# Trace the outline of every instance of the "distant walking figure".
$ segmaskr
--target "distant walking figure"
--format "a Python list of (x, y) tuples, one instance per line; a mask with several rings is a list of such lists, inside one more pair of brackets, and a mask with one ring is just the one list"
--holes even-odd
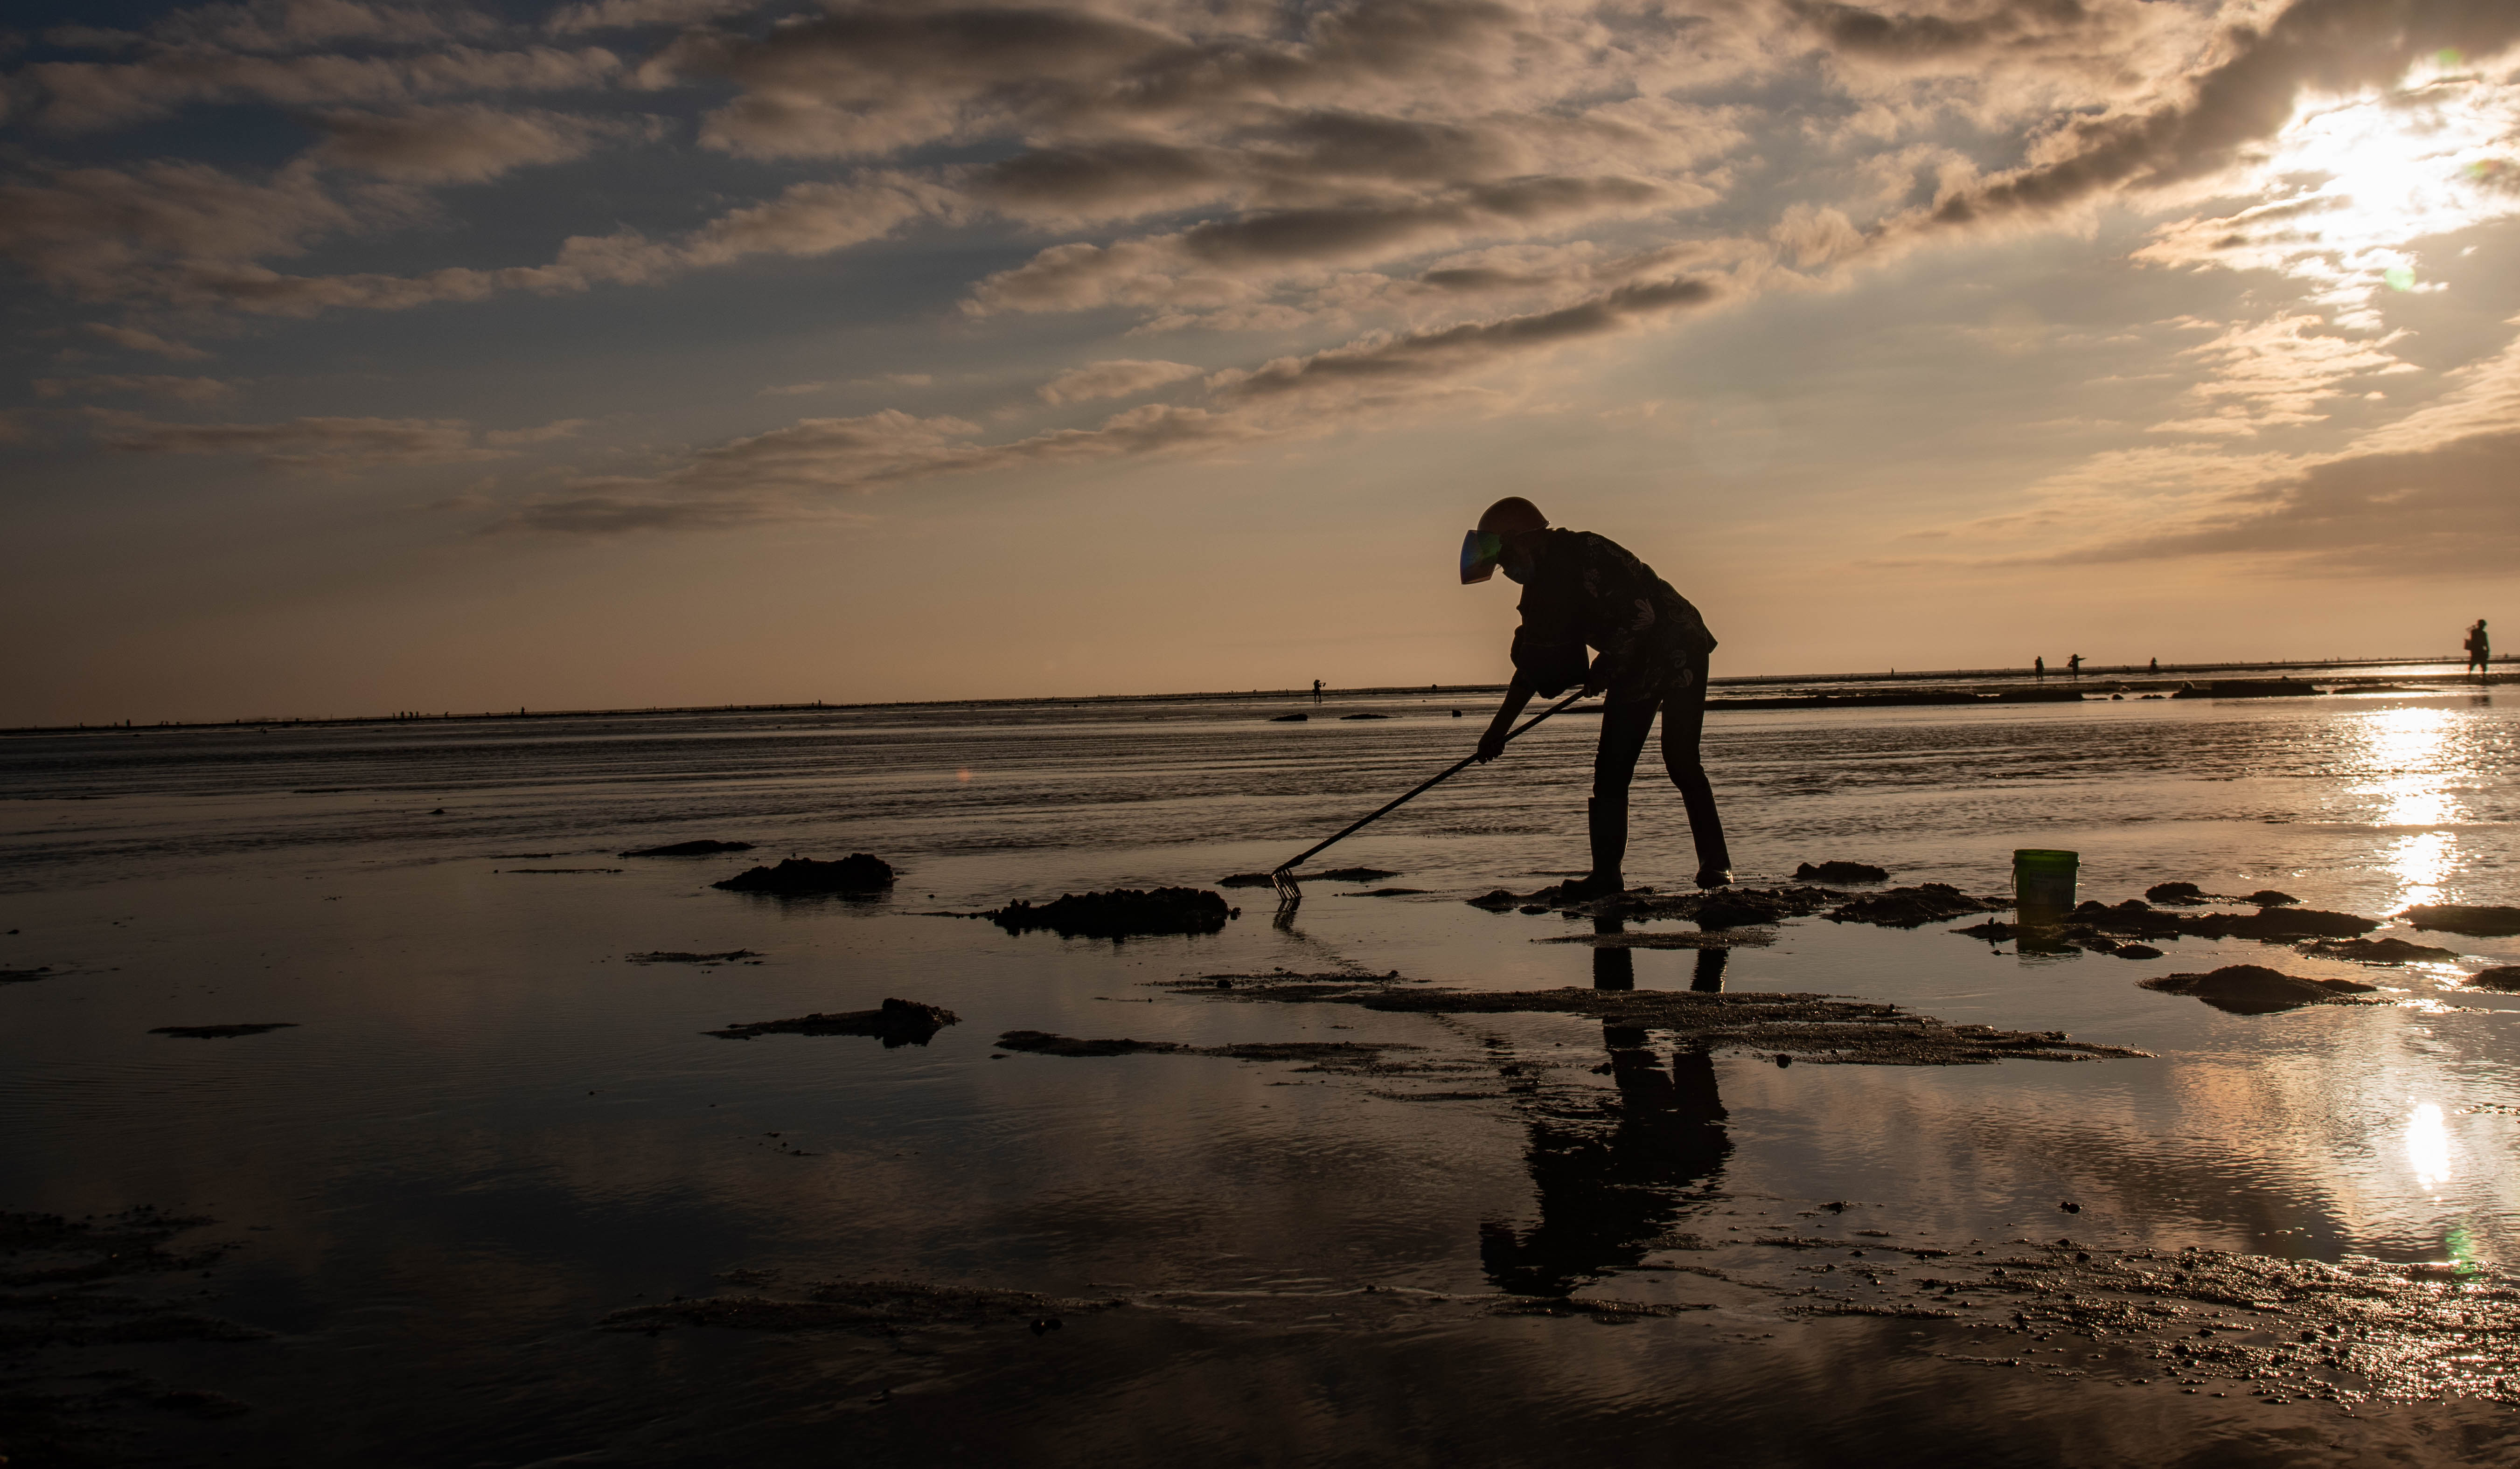
[(2067, 667), (2070, 676), (2079, 677), (2081, 665), (2083, 661), (2082, 655), (2076, 653), (2069, 656)]
[(2158, 665), (2157, 656), (2148, 660), (2148, 672), (2158, 674)]
[(1528, 500), (1508, 496), (1490, 507), (1463, 542), (1460, 574), (1464, 585), (1487, 581), (1499, 566), (1524, 589), (1519, 604), (1521, 623), (1511, 642), (1512, 681), (1475, 754), (1484, 763), (1503, 753), (1508, 732), (1534, 693), (1552, 697), (1570, 686), (1607, 694), (1588, 809), (1592, 869), (1571, 891), (1607, 894), (1623, 890), (1631, 781), (1647, 735), (1660, 713), (1662, 762), (1687, 810), (1698, 866), (1696, 885), (1715, 888), (1731, 883), (1730, 857), (1700, 749), (1710, 654), (1717, 644), (1694, 607), (1635, 556), (1600, 534), (1554, 528)]
[(1313, 695), (1317, 698), (1321, 697), (1324, 688), (1323, 680), (1315, 679), (1312, 684)]
[(2490, 644), (2486, 620), (2480, 618), (2467, 630), (2464, 646), (2468, 656), (2467, 666), (2477, 669), (2481, 675), (2490, 676)]
[(2045, 670), (2044, 655), (2034, 657), (2034, 677), (2044, 678)]

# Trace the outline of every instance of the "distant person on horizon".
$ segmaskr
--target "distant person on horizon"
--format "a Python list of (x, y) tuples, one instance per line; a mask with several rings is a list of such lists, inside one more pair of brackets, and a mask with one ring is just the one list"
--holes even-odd
[(1317, 699), (1321, 697), (1324, 688), (1323, 680), (1315, 679), (1312, 684), (1313, 696)]
[(1462, 584), (1486, 582), (1498, 567), (1524, 589), (1509, 655), (1515, 670), (1503, 702), (1479, 743), (1475, 757), (1485, 763), (1503, 753), (1508, 734), (1535, 692), (1552, 698), (1570, 686), (1606, 696), (1587, 812), (1592, 868), (1582, 880), (1564, 885), (1570, 895), (1623, 892), (1631, 782), (1646, 737), (1660, 713), (1662, 761), (1686, 807), (1698, 866), (1694, 880), (1701, 889), (1731, 883), (1729, 853), (1700, 749), (1710, 654), (1717, 644), (1694, 607), (1635, 556), (1600, 534), (1554, 528), (1529, 500), (1510, 496), (1492, 504), (1463, 541), (1460, 569)]
[(2044, 655), (2034, 657), (2034, 678), (2044, 678), (2045, 670)]
[(2083, 657), (2078, 653), (2074, 653), (2067, 659), (2067, 668), (2070, 676), (2079, 677)]
[(2465, 666), (2477, 669), (2483, 677), (2490, 679), (2491, 650), (2486, 619), (2479, 618), (2467, 631), (2464, 645), (2469, 660)]
[(2158, 663), (2157, 656), (2148, 660), (2148, 673), (2158, 674)]

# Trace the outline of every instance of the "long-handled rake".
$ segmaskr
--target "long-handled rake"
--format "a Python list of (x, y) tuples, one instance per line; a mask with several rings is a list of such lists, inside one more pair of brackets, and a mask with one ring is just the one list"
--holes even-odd
[[(1301, 902), (1302, 894), (1293, 870), (1303, 863), (1476, 762), (1476, 754), (1464, 758), (1370, 814), (1271, 870), (1270, 877), (1279, 899), (1279, 913), (1290, 913)], [(1508, 742), (1586, 696), (1581, 690), (1522, 723), (1508, 734), (1505, 739)]]

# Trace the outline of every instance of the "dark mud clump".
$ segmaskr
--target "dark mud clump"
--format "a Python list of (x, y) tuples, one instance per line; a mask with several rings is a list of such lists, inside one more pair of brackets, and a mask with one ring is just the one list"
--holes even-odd
[(1377, 898), (1425, 895), (1426, 890), (1394, 886), (1386, 886), (1358, 893), (1347, 894), (1341, 896)]
[(1374, 868), (1368, 867), (1351, 867), (1304, 874), (1308, 880), (1341, 881), (1346, 882), (1373, 882), (1401, 875), (1398, 871)]
[(2252, 893), (2239, 900), (2265, 907), (2285, 907), (2297, 905), (2301, 900), (2295, 896), (2283, 893), (2279, 890), (2264, 889)]
[(2173, 881), (2156, 884), (2145, 890), (2144, 898), (2155, 904), (2182, 906), (2202, 905), (2211, 899), (2196, 883), (2183, 881)]
[(755, 951), (739, 950), (708, 954), (675, 951), (662, 951), (626, 955), (629, 961), (643, 963), (719, 964), (758, 958), (763, 956)]
[(2166, 993), (2192, 996), (2217, 1008), (2239, 1014), (2274, 1013), (2317, 1003), (2355, 1002), (2345, 997), (2371, 992), (2376, 987), (2344, 980), (2298, 977), (2257, 965), (2230, 965), (2203, 974), (2186, 973), (2158, 976), (2138, 981), (2140, 987)]
[(1260, 872), (1232, 874), (1218, 880), (1216, 885), (1223, 888), (1245, 888), (1274, 887), (1275, 882), (1271, 873)]
[(792, 896), (877, 891), (893, 885), (896, 875), (890, 864), (869, 854), (857, 853), (835, 862), (791, 858), (783, 860), (776, 868), (755, 867), (737, 876), (712, 884), (716, 889)]
[(2182, 933), (2209, 938), (2245, 938), (2278, 942), (2305, 939), (2358, 937), (2379, 926), (2379, 920), (2353, 914), (2307, 909), (2269, 908), (2254, 913), (2218, 913), (2179, 916), (2179, 929)]
[(1442, 989), (1348, 975), (1214, 976), (1171, 983), (1168, 988), (1241, 1001), (1346, 1003), (1379, 1011), (1458, 1015), (1487, 1013), (1560, 1013), (1595, 1018), (1610, 1026), (1669, 1032), (1697, 1048), (1744, 1050), (1817, 1063), (1906, 1065), (1981, 1064), (2007, 1058), (2064, 1060), (2145, 1056), (2140, 1050), (2073, 1042), (2062, 1032), (2025, 1033), (1973, 1025), (1954, 1026), (1887, 1004), (1808, 994), (1738, 992), (1560, 990), (1509, 992)]
[(1868, 923), (1885, 927), (1913, 928), (1932, 922), (1983, 913), (2006, 911), (2014, 905), (2008, 898), (1971, 896), (1949, 884), (1927, 883), (1859, 897), (1824, 914), (1830, 921)]
[(1268, 722), (1308, 722), (1309, 714), (1299, 712), (1271, 717)]
[(1808, 863), (1800, 864), (1793, 875), (1797, 880), (1835, 884), (1869, 883), (1887, 881), (1889, 874), (1886, 869), (1866, 864), (1831, 860), (1815, 865)]
[(2520, 966), (2498, 966), (2481, 971), (2467, 977), (2466, 982), (2475, 987), (2501, 993), (2520, 993)]
[(1393, 717), (1387, 714), (1368, 712), (1363, 712), (1339, 716), (1342, 721), (1374, 721), (1387, 720)]
[(1124, 1307), (1122, 1299), (1093, 1301), (1059, 1298), (1023, 1291), (962, 1288), (897, 1281), (822, 1282), (807, 1286), (800, 1299), (775, 1299), (757, 1296), (703, 1297), (612, 1312), (598, 1324), (601, 1330), (653, 1332), (685, 1326), (769, 1331), (851, 1330), (888, 1337), (904, 1328), (1010, 1326), (1030, 1329), (1054, 1329), (1062, 1315), (1084, 1315)]
[(2298, 947), (2309, 957), (2344, 959), (2362, 963), (2383, 965), (2452, 960), (2458, 957), (2452, 951), (2392, 939), (2377, 940), (2359, 938), (2343, 940), (2328, 939), (2313, 941)]
[(1217, 933), (1236, 913), (1218, 893), (1184, 887), (1167, 887), (1147, 891), (1128, 889), (1066, 895), (1039, 907), (1020, 899), (985, 915), (1011, 934), (1045, 928), (1065, 937), (1121, 939), (1134, 936)]
[(2510, 907), (2456, 905), (2420, 905), (2408, 909), (2400, 919), (2414, 928), (2450, 932), (2471, 937), (2498, 937), (2520, 936), (2520, 908)]
[(623, 858), (701, 856), (751, 850), (754, 845), (749, 842), (698, 839), (644, 849), (627, 850), (616, 854)]
[(48, 965), (29, 969), (0, 969), (0, 985), (33, 982), (53, 976), (55, 972)]
[(1135, 1054), (1174, 1054), (1274, 1062), (1298, 1062), (1302, 1071), (1379, 1074), (1426, 1069), (1385, 1061), (1385, 1052), (1417, 1052), (1424, 1047), (1396, 1043), (1242, 1043), (1212, 1046), (1128, 1039), (1075, 1038), (1035, 1031), (1008, 1031), (996, 1044), (1005, 1050), (1075, 1058), (1108, 1057)]
[(769, 1034), (837, 1035), (880, 1038), (886, 1049), (906, 1045), (925, 1046), (942, 1027), (959, 1023), (959, 1015), (941, 1007), (889, 998), (877, 1009), (848, 1012), (817, 1013), (787, 1019), (750, 1023), (731, 1023), (727, 1028), (703, 1033), (719, 1038), (748, 1040)]
[(154, 1028), (148, 1033), (187, 1039), (222, 1039), (255, 1035), (297, 1026), (295, 1022), (270, 1022), (266, 1023), (242, 1023), (196, 1026), (173, 1026)]

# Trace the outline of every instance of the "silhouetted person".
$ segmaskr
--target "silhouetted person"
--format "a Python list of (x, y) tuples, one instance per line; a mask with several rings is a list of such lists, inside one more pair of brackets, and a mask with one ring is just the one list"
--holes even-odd
[(1313, 696), (1317, 699), (1321, 697), (1324, 688), (1323, 680), (1315, 679), (1312, 684)]
[(2148, 660), (2148, 672), (2154, 674), (2158, 674), (2158, 664), (2157, 657)]
[(2034, 678), (2044, 678), (2045, 670), (2044, 655), (2034, 657)]
[(1477, 759), (1488, 762), (1503, 752), (1507, 735), (1535, 692), (1552, 697), (1570, 686), (1607, 694), (1588, 809), (1592, 870), (1568, 889), (1579, 894), (1622, 891), (1630, 788), (1638, 760), (1658, 712), (1662, 719), (1661, 750), (1666, 771), (1684, 799), (1698, 863), (1696, 885), (1715, 888), (1731, 882), (1730, 858), (1700, 750), (1709, 659), (1716, 643), (1695, 608), (1635, 556), (1598, 534), (1552, 528), (1537, 507), (1517, 496), (1492, 505), (1463, 542), (1460, 574), (1464, 585), (1486, 581), (1500, 565), (1524, 591), (1510, 653), (1515, 671), (1504, 701), (1477, 747)]
[(2067, 663), (2069, 676), (2079, 677), (2081, 665), (2083, 661), (2082, 655), (2076, 653), (2069, 656)]
[(2464, 645), (2467, 655), (2466, 667), (2475, 669), (2490, 679), (2490, 643), (2485, 619), (2479, 618), (2467, 631)]

